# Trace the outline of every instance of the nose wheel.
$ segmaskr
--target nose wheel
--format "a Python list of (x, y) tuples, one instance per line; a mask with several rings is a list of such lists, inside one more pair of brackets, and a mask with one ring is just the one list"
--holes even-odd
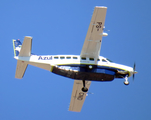
[(83, 86), (81, 90), (84, 92), (87, 92), (88, 90), (89, 89), (85, 87), (85, 80), (83, 80)]
[(123, 79), (125, 79), (124, 83), (125, 85), (129, 85), (128, 76), (124, 76), (126, 77)]

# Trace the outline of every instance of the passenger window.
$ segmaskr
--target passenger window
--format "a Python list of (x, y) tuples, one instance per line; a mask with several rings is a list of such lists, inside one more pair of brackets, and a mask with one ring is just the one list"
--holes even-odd
[(65, 59), (65, 57), (61, 56), (60, 59)]
[(71, 57), (66, 57), (66, 59), (71, 59)]
[(86, 58), (84, 57), (80, 58), (83, 60), (86, 60)]
[(94, 58), (89, 58), (90, 61), (94, 61)]
[(54, 56), (54, 59), (58, 59), (57, 55), (55, 58)]
[(77, 57), (73, 57), (73, 59), (77, 59)]
[(100, 61), (100, 59), (97, 59), (97, 61)]
[(102, 59), (102, 62), (108, 62), (104, 59)]

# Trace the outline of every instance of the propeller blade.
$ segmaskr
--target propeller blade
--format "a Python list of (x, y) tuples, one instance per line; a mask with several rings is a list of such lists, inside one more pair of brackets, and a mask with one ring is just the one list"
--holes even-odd
[(134, 67), (133, 68), (135, 72), (136, 65), (134, 62)]
[(135, 75), (133, 73), (133, 80), (134, 82)]
[(136, 64), (134, 62), (133, 71), (133, 80), (134, 82), (135, 74), (136, 73), (138, 73), (134, 70), (136, 69)]

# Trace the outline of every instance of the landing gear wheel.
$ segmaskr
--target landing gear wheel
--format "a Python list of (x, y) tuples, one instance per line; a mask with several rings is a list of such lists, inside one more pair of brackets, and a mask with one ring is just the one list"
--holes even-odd
[(83, 92), (87, 92), (88, 90), (88, 88), (84, 87), (81, 89)]
[(129, 82), (128, 81), (124, 81), (125, 86), (126, 85), (129, 85)]
[(129, 85), (128, 76), (126, 74), (124, 84), (127, 85)]

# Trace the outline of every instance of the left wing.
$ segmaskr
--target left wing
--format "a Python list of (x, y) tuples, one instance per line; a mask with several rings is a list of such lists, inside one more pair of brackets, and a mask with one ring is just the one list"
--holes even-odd
[(106, 36), (108, 34), (103, 33), (103, 29), (105, 21), (106, 14), (107, 8), (108, 7), (102, 7), (96, 6), (93, 13), (90, 23), (86, 37), (84, 43), (80, 56), (82, 57), (86, 57), (95, 59), (95, 63), (97, 63), (97, 60), (100, 54), (101, 43), (102, 41), (102, 36)]
[[(82, 89), (83, 85), (82, 80), (74, 80), (74, 83), (72, 92), (70, 104), (69, 109), (69, 111), (80, 112), (81, 110), (86, 97), (87, 92), (82, 92), (81, 87)], [(85, 86), (89, 89), (91, 82), (92, 81), (85, 81)]]

